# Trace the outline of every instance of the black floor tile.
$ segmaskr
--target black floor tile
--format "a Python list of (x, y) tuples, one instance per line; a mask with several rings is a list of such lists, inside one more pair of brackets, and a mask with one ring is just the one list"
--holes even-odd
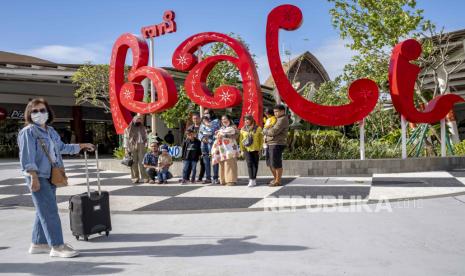
[[(269, 183), (273, 178), (271, 177), (269, 178), (258, 178), (256, 179), (257, 185), (268, 185)], [(244, 186), (248, 185), (249, 179), (247, 178), (239, 178), (237, 184), (235, 185), (240, 186)], [(284, 177), (286, 178), (282, 178), (282, 185), (284, 186), (290, 183), (297, 178)], [(215, 185), (211, 184), (210, 186), (218, 186), (221, 184), (217, 184)]]
[(393, 187), (465, 187), (462, 183), (453, 177), (449, 178), (394, 178), (374, 177), (372, 180), (372, 186)]
[[(7, 198), (0, 199), (0, 206), (17, 206), (32, 207), (34, 206), (31, 195), (17, 195), (19, 196), (15, 196)], [(57, 200), (58, 203), (65, 202), (69, 200), (69, 196), (62, 196), (58, 195), (60, 196), (56, 196)]]
[(155, 203), (145, 206), (136, 210), (137, 211), (154, 211), (177, 210), (195, 210), (218, 209), (246, 208), (247, 208), (254, 204), (263, 198), (231, 198), (191, 197), (173, 197), (168, 199)]
[(13, 185), (22, 184), (26, 184), (26, 180), (23, 178), (11, 178), (9, 179), (8, 179), (0, 181), (0, 185)]
[(456, 170), (448, 171), (448, 173), (449, 173), (455, 177), (465, 177), (465, 169), (458, 169)]
[(13, 185), (9, 186), (0, 188), (0, 194), (3, 195), (15, 194), (16, 195), (22, 194), (26, 194), (31, 192), (28, 186), (26, 185)]
[(368, 197), (370, 191), (370, 187), (356, 187), (352, 186), (344, 187), (335, 187), (327, 186), (329, 187), (317, 186), (286, 186), (270, 195), (270, 197), (291, 196), (289, 197), (296, 196), (311, 198), (332, 197), (347, 199), (353, 198), (355, 197), (360, 198), (364, 198)]
[(110, 192), (111, 195), (132, 196), (175, 196), (203, 187), (201, 186), (157, 186), (137, 186), (125, 188)]

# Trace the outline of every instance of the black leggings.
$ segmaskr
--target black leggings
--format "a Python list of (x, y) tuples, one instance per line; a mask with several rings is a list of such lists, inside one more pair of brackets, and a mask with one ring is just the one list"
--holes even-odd
[(259, 163), (259, 152), (257, 151), (250, 151), (252, 152), (245, 151), (244, 155), (247, 163), (249, 178), (255, 180), (257, 175)]

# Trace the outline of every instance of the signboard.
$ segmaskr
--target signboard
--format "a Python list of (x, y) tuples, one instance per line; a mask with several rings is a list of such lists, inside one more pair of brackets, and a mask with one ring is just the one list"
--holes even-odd
[(20, 110), (14, 110), (10, 113), (9, 118), (12, 119), (24, 120), (24, 111)]
[[(214, 109), (226, 109), (242, 104), (242, 114), (239, 123), (240, 128), (246, 114), (252, 114), (258, 124), (262, 125), (263, 103), (259, 80), (253, 60), (247, 49), (242, 43), (231, 37), (221, 33), (211, 32), (203, 32), (189, 37), (176, 48), (172, 56), (172, 63), (175, 68), (188, 73), (185, 83), (186, 93), (191, 100), (201, 106)], [(164, 23), (142, 28), (142, 37), (127, 33), (120, 36), (114, 44), (111, 59), (109, 89), (111, 109), (115, 128), (118, 134), (122, 134), (132, 119), (132, 113), (148, 114), (161, 112), (174, 106), (177, 101), (177, 90), (172, 77), (164, 69), (147, 66), (149, 50), (145, 39), (159, 36), (176, 31), (175, 13), (167, 10), (163, 17)], [(266, 42), (268, 63), (278, 91), (281, 98), (296, 115), (313, 124), (324, 126), (339, 126), (352, 124), (362, 120), (372, 112), (378, 100), (378, 86), (374, 81), (364, 78), (356, 80), (349, 85), (348, 94), (351, 103), (338, 106), (328, 106), (315, 103), (304, 98), (293, 88), (284, 71), (279, 52), (279, 30), (291, 31), (298, 29), (303, 20), (302, 12), (298, 7), (286, 4), (274, 8), (268, 15), (266, 27)], [(417, 41), (410, 39), (396, 45), (392, 53), (389, 70), (389, 82), (391, 96), (395, 109), (409, 121), (417, 123), (434, 123), (444, 118), (455, 103), (464, 101), (461, 97), (452, 94), (437, 96), (426, 105), (424, 111), (420, 111), (415, 108), (413, 100), (414, 83), (420, 71), (419, 67), (411, 62), (418, 58), (421, 53), (421, 46)], [(208, 75), (216, 64), (223, 61), (231, 62), (239, 69), (243, 82), (242, 92), (234, 86), (224, 85), (217, 88), (214, 92), (208, 90), (206, 83)], [(234, 50), (235, 56), (223, 55), (211, 56), (201, 61), (194, 53), (201, 47), (216, 42), (224, 43)], [(144, 91), (140, 81), (150, 78), (158, 94), (157, 102), (147, 103), (143, 102)], [(124, 68), (127, 53), (130, 48), (132, 55), (132, 66), (125, 82)]]
[(182, 152), (182, 147), (178, 146), (172, 146), (168, 148), (168, 153), (174, 158), (181, 158)]

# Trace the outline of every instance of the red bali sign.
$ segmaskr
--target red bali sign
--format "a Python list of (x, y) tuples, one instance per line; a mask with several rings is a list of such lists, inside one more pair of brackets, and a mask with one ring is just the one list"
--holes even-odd
[[(233, 107), (242, 103), (241, 125), (246, 114), (251, 114), (260, 125), (262, 123), (263, 103), (259, 80), (253, 60), (244, 45), (238, 41), (224, 34), (212, 32), (206, 32), (191, 36), (177, 47), (172, 57), (172, 64), (176, 69), (189, 72), (184, 84), (188, 96), (191, 100), (201, 106), (214, 109), (223, 109)], [(144, 38), (151, 38), (176, 31), (175, 13), (168, 10), (163, 16), (164, 22), (160, 24), (141, 28), (143, 38), (130, 34), (123, 34), (115, 42), (112, 53), (110, 69), (110, 101), (113, 119), (117, 133), (122, 134), (132, 119), (132, 113), (148, 114), (161, 112), (174, 106), (177, 101), (177, 90), (172, 77), (165, 70), (147, 66), (148, 58), (148, 47)], [(370, 79), (358, 79), (351, 84), (348, 93), (350, 104), (338, 106), (319, 105), (300, 96), (290, 83), (283, 69), (279, 51), (278, 39), (280, 29), (291, 31), (299, 28), (303, 19), (302, 13), (298, 7), (291, 5), (282, 5), (273, 9), (268, 16), (266, 30), (266, 41), (269, 66), (281, 98), (298, 116), (311, 123), (324, 126), (336, 126), (352, 124), (365, 118), (374, 108), (378, 99), (378, 86)], [(396, 45), (392, 53), (389, 71), (389, 80), (392, 99), (396, 110), (410, 122), (421, 123), (434, 123), (444, 118), (455, 103), (464, 101), (461, 97), (454, 95), (445, 95), (439, 96), (430, 101), (423, 112), (418, 111), (414, 105), (413, 98), (414, 84), (420, 70), (419, 66), (409, 63), (421, 54), (421, 45), (414, 40), (408, 40)], [(208, 90), (206, 84), (207, 77), (215, 65), (222, 61), (232, 62), (238, 69), (243, 80), (242, 93), (237, 87), (226, 85), (220, 86), (213, 92)], [(224, 43), (233, 49), (237, 56), (221, 55), (209, 57), (199, 62), (194, 54), (201, 46), (217, 42)], [(157, 94), (157, 102), (144, 103), (141, 81), (148, 77), (154, 84)], [(125, 83), (124, 65), (128, 49), (132, 49), (133, 63)]]
[(417, 59), (420, 55), (422, 51), (420, 43), (413, 39), (409, 39), (396, 45), (392, 53), (389, 70), (389, 79), (391, 96), (393, 104), (397, 111), (405, 117), (407, 121), (414, 123), (435, 123), (444, 118), (445, 118), (455, 103), (464, 101), (462, 97), (454, 94), (442, 95), (436, 97), (425, 105), (424, 112), (416, 110), (414, 103), (414, 92), (415, 82), (421, 70), (420, 67), (409, 62)]
[(297, 93), (297, 92), (292, 86), (286, 74), (283, 69), (279, 51), (278, 38), (280, 29), (289, 30), (294, 30), (300, 27), (303, 17), (299, 8), (291, 5), (282, 5), (272, 10), (268, 16), (266, 31), (266, 40), (268, 60), (272, 75), (280, 95), (283, 100), (289, 107), (293, 111), (303, 119), (316, 125), (329, 126), (335, 126), (351, 124), (361, 120), (365, 117), (372, 111), (376, 104), (378, 99), (378, 87), (374, 82), (368, 79), (359, 79), (352, 83), (349, 88), (349, 94), (350, 104), (339, 106), (326, 106), (317, 104), (307, 100)]
[[(177, 70), (190, 71), (185, 81), (185, 88), (188, 96), (192, 101), (201, 106), (214, 109), (223, 109), (236, 106), (243, 102), (242, 113), (240, 124), (242, 127), (244, 115), (252, 114), (257, 123), (262, 124), (263, 108), (263, 102), (258, 75), (252, 58), (244, 45), (240, 42), (226, 35), (219, 33), (209, 32), (195, 35), (187, 39), (178, 46), (173, 55), (172, 63)], [(240, 90), (233, 86), (228, 85), (224, 85), (217, 88), (214, 93), (208, 90), (206, 83), (209, 74), (216, 64), (222, 61), (228, 61), (236, 65), (240, 72), (243, 82), (243, 96), (242, 98)], [(199, 47), (213, 42), (219, 42), (224, 43), (231, 47), (238, 56), (220, 55), (209, 57), (199, 63), (193, 54)]]

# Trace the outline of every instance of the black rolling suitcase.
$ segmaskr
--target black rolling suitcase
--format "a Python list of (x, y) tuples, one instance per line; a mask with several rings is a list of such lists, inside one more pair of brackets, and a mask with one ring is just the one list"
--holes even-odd
[(98, 158), (98, 153), (96, 149), (95, 153), (97, 166), (97, 173), (98, 191), (91, 192), (89, 182), (89, 172), (88, 167), (87, 152), (84, 150), (87, 183), (87, 193), (85, 193), (73, 196), (69, 199), (70, 225), (72, 233), (78, 240), (82, 236), (86, 242), (89, 236), (97, 233), (102, 234), (103, 232), (108, 236), (110, 231), (112, 230), (111, 223), (109, 201), (109, 193), (106, 191), (101, 191)]

